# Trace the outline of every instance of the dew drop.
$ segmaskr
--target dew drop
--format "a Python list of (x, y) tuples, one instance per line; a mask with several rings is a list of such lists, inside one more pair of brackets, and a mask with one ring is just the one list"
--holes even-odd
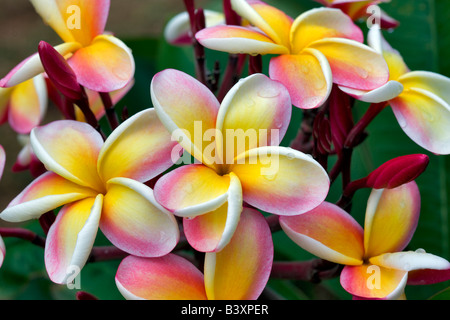
[(280, 91), (277, 89), (279, 88), (269, 87), (262, 90), (261, 89), (258, 93), (258, 97), (259, 96), (262, 98), (274, 98), (280, 95)]
[(301, 65), (301, 70), (305, 75), (308, 74), (309, 74), (310, 70), (310, 68), (309, 67), (305, 65)]
[(295, 157), (294, 153), (290, 152), (286, 154), (286, 156), (288, 160), (293, 160)]
[(269, 181), (271, 181), (275, 180), (277, 175), (275, 174), (266, 174), (268, 175), (264, 175), (264, 178)]
[(395, 114), (398, 122), (401, 128), (405, 128), (407, 127), (407, 123), (406, 119), (401, 112), (399, 112)]
[(253, 108), (255, 105), (256, 104), (254, 100), (249, 98), (250, 99), (245, 100), (245, 106), (248, 108)]

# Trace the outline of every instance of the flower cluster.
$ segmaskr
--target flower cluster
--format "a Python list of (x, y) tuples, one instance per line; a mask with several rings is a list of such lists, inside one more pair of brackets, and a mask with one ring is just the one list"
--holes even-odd
[[(194, 1), (185, 0), (186, 11), (171, 19), (163, 35), (172, 46), (194, 46), (196, 76), (174, 69), (158, 70), (149, 84), (151, 107), (120, 119), (115, 106), (134, 86), (135, 62), (130, 47), (105, 30), (110, 4), (110, 0), (31, 0), (33, 7), (64, 42), (56, 47), (41, 41), (37, 53), (24, 60), (0, 81), (0, 115), (21, 138), (23, 145), (12, 171), (30, 170), (35, 179), (0, 212), (1, 219), (14, 224), (39, 219), (45, 238), (19, 228), (0, 228), (0, 236), (26, 238), (44, 247), (45, 268), (52, 283), (67, 284), (89, 263), (107, 259), (122, 259), (115, 276), (117, 290), (127, 299), (207, 299), (211, 300), (258, 299), (264, 292), (270, 277), (287, 277), (289, 266), (276, 260), (275, 232), (282, 232), (297, 245), (317, 257), (321, 263), (291, 262), (297, 279), (306, 274), (340, 277), (341, 286), (355, 299), (404, 299), (406, 283), (427, 284), (450, 280), (450, 262), (421, 249), (405, 251), (419, 223), (421, 200), (417, 179), (427, 168), (430, 158), (424, 154), (410, 154), (392, 158), (362, 178), (352, 181), (350, 173), (352, 152), (366, 137), (365, 128), (389, 105), (402, 129), (418, 146), (437, 155), (450, 155), (450, 78), (429, 71), (410, 71), (398, 52), (383, 38), (382, 29), (396, 27), (399, 23), (382, 11), (369, 30), (366, 43), (362, 28), (355, 22), (368, 17), (381, 1), (318, 1), (324, 6), (304, 12), (294, 18), (275, 7), (258, 0), (223, 0), (223, 13), (195, 8)], [(229, 65), (220, 82), (220, 67), (210, 72), (205, 63), (205, 50), (228, 52)], [(358, 189), (370, 189), (363, 228), (352, 215), (352, 201)], [(343, 184), (340, 200), (333, 202), (328, 196), (332, 185), (341, 173)], [(61, 113), (61, 119), (43, 123), (49, 100)], [(364, 115), (354, 124), (352, 112), (358, 101), (371, 104)], [(290, 127), (299, 128), (297, 138), (287, 147), (284, 137)], [(105, 249), (95, 245), (100, 232), (112, 246)], [(0, 266), (8, 257), (4, 242), (0, 237)], [(302, 123), (292, 121), (293, 111), (302, 112)], [(5, 151), (0, 147), (0, 169), (5, 168)], [(329, 170), (328, 160), (336, 158), (335, 165)], [(248, 59), (248, 75), (244, 70)], [(263, 73), (267, 61), (268, 73)]]

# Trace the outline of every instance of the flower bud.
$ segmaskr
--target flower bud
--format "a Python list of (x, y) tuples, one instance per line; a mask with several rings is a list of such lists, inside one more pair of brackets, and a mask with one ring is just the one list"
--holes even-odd
[(41, 41), (39, 45), (38, 50), (43, 67), (49, 78), (57, 89), (65, 96), (70, 99), (75, 101), (80, 100), (83, 96), (83, 92), (78, 82), (75, 74), (62, 55), (57, 52), (48, 42)]
[(388, 161), (369, 174), (366, 179), (366, 186), (370, 188), (380, 189), (385, 188), (391, 189), (414, 180), (423, 173), (427, 166), (428, 166), (429, 160), (428, 156), (423, 154), (412, 154), (414, 155), (409, 155), (398, 157)]

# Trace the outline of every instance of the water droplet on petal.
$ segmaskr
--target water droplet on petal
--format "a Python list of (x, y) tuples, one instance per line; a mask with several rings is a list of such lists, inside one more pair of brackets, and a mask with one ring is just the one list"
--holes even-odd
[(294, 153), (290, 152), (286, 154), (286, 156), (288, 160), (293, 160), (295, 157)]
[(401, 112), (397, 112), (399, 113), (396, 113), (396, 117), (399, 124), (401, 128), (405, 128), (407, 127), (407, 123), (406, 119)]
[(268, 174), (264, 175), (264, 178), (269, 181), (272, 181), (276, 179), (277, 175), (276, 173), (270, 173), (272, 174)]
[(278, 88), (272, 87), (268, 87), (263, 90), (261, 90), (258, 92), (258, 96), (259, 96), (262, 98), (274, 98), (280, 95), (280, 92)]
[(245, 106), (248, 108), (253, 108), (255, 106), (255, 102), (254, 100), (249, 98), (250, 99), (245, 100)]

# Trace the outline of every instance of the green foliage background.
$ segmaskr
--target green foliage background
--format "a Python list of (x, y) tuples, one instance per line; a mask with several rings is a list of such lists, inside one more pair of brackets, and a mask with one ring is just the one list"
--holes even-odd
[[(401, 130), (390, 108), (386, 108), (368, 128), (369, 137), (354, 153), (352, 179), (361, 178), (386, 161), (398, 156), (416, 153), (424, 153), (430, 156), (429, 168), (417, 180), (422, 197), (421, 215), (416, 233), (407, 249), (414, 250), (420, 248), (450, 260), (450, 160), (450, 156), (435, 156), (415, 145)], [(450, 4), (448, 0), (392, 0), (392, 3), (383, 4), (382, 8), (402, 24), (392, 32), (385, 31), (385, 37), (403, 56), (411, 70), (427, 70), (450, 76), (450, 28), (448, 22), (450, 15)], [(76, 291), (49, 282), (43, 262), (43, 250), (25, 241), (7, 238), (5, 242), (7, 249), (6, 259), (0, 271), (0, 299), (74, 299)], [(162, 37), (156, 38), (123, 39), (133, 50), (136, 62), (136, 85), (118, 106), (118, 113), (125, 105), (130, 114), (151, 106), (149, 84), (154, 74), (166, 68), (175, 68), (194, 75), (193, 49), (168, 46)], [(283, 280), (269, 280), (269, 288), (282, 299), (352, 299), (341, 287), (337, 278), (316, 284)], [(80, 280), (81, 290), (89, 292), (101, 299), (123, 299), (115, 287), (114, 277), (119, 261), (89, 263), (82, 271)], [(281, 232), (277, 232), (274, 236), (277, 260), (306, 260), (314, 257), (298, 247)], [(407, 299), (450, 299), (449, 282), (427, 286), (407, 286), (406, 293)], [(266, 0), (294, 17), (318, 4), (310, 0)], [(355, 196), (352, 215), (363, 225), (366, 203), (370, 190), (359, 190)], [(302, 117), (301, 111), (294, 107), (291, 125), (283, 142), (286, 147), (295, 136)], [(210, 67), (217, 59), (223, 69), (226, 65), (228, 55), (207, 50), (207, 60)], [(328, 200), (335, 201), (340, 197), (340, 178), (331, 189)], [(221, 0), (206, 1), (206, 8), (221, 10)], [(365, 112), (367, 105), (359, 103), (354, 110), (356, 120)], [(36, 222), (32, 222), (25, 226), (41, 234), (39, 226)], [(109, 245), (100, 234), (97, 240), (97, 245)], [(365, 23), (360, 26), (365, 30)]]

